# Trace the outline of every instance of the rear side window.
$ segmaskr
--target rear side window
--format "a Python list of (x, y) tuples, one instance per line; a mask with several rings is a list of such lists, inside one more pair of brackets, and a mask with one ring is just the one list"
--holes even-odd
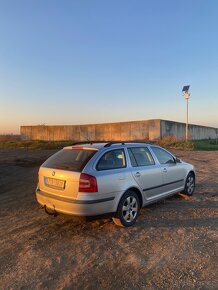
[(152, 149), (155, 154), (157, 158), (161, 165), (162, 164), (175, 163), (174, 159), (171, 154), (160, 148), (156, 147), (152, 147)]
[(147, 166), (154, 165), (155, 163), (151, 154), (147, 148), (145, 147), (137, 147), (135, 148), (128, 148), (128, 152), (130, 157), (131, 164), (133, 167), (140, 166)]
[(125, 154), (123, 149), (115, 149), (117, 150), (112, 150), (108, 152), (105, 153), (100, 159), (96, 167), (97, 170), (105, 170), (121, 168), (126, 167), (126, 163)]
[(43, 165), (43, 167), (57, 169), (67, 170), (72, 171), (81, 172), (87, 163), (97, 151), (95, 150), (75, 149), (62, 149), (62, 150), (58, 152), (48, 159)]

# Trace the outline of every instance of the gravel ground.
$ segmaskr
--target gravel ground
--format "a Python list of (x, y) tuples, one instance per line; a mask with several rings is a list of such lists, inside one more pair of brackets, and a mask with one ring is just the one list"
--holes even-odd
[(165, 200), (142, 209), (136, 225), (130, 228), (120, 228), (114, 225), (110, 217), (93, 218), (89, 219), (59, 215), (55, 218), (46, 215), (36, 202), (34, 192), (37, 181), (37, 173), (39, 164), (55, 151), (50, 150), (0, 149), (0, 289), (168, 289), (218, 289), (218, 246), (218, 152), (190, 151), (172, 151), (176, 155), (183, 160), (195, 164), (197, 171), (197, 185), (195, 195), (190, 198), (179, 194)]

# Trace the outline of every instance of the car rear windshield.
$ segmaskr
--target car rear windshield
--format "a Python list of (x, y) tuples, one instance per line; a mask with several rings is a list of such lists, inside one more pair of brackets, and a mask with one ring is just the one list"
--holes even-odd
[(48, 168), (66, 170), (72, 171), (81, 172), (87, 163), (97, 151), (96, 150), (74, 149), (62, 149), (62, 150), (58, 152), (48, 159), (42, 166)]

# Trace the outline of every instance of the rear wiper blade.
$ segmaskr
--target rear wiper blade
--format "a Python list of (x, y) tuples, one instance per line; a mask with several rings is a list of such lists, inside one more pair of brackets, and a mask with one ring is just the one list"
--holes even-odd
[(59, 165), (61, 166), (56, 166), (56, 169), (72, 169), (72, 167), (68, 166), (63, 166)]

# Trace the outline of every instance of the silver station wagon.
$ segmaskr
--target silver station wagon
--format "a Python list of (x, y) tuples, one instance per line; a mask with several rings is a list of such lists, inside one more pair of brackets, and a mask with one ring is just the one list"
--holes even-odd
[(48, 214), (55, 214), (60, 213), (83, 216), (90, 216), (111, 213), (114, 221), (117, 225), (124, 226), (130, 226), (134, 224), (139, 214), (140, 208), (176, 193), (182, 192), (188, 195), (192, 195), (195, 188), (195, 170), (193, 166), (180, 160), (166, 150), (156, 145), (142, 143), (120, 142), (112, 142), (108, 143), (101, 143), (79, 144), (66, 147), (61, 150), (46, 160), (39, 169), (39, 180), (36, 192), (37, 201), (43, 206)]

